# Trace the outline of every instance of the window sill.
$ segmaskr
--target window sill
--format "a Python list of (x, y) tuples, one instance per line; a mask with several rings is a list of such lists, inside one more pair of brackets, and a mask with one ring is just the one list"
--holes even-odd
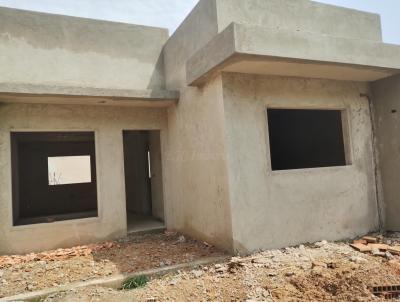
[(283, 175), (292, 174), (290, 175), (299, 174), (320, 174), (324, 172), (328, 173), (335, 172), (339, 172), (343, 170), (353, 169), (354, 166), (351, 164), (349, 165), (337, 166), (325, 167), (305, 168), (296, 169), (280, 170), (273, 170), (269, 169), (268, 174), (272, 176), (277, 175)]
[[(34, 228), (48, 228), (61, 225), (71, 225), (82, 224), (95, 223), (100, 221), (101, 219), (98, 213), (94, 211), (95, 212), (86, 212), (81, 214), (88, 214), (77, 217), (76, 215), (71, 217), (72, 214), (66, 215), (54, 215), (59, 217), (53, 221), (45, 222), (42, 218), (24, 219), (22, 223), (17, 224), (11, 226), (11, 231), (27, 230), (27, 229), (31, 230)], [(62, 219), (58, 218), (61, 216), (69, 216)], [(96, 216), (90, 215), (88, 213), (96, 213)], [(31, 222), (35, 220), (38, 222)], [(52, 215), (48, 217), (53, 217)], [(41, 219), (41, 221), (38, 220)]]

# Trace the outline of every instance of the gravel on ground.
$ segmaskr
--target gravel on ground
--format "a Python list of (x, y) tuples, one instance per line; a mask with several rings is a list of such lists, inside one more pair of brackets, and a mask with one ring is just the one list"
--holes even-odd
[(183, 236), (174, 232), (166, 232), (158, 234), (134, 235), (120, 240), (43, 252), (24, 255), (0, 256), (0, 298), (68, 284), (74, 282), (83, 281), (125, 273), (132, 273), (161, 267), (190, 262), (210, 256), (224, 255), (220, 251), (206, 243), (199, 242)]
[[(44, 302), (105, 301), (144, 301), (148, 302), (163, 301), (302, 301), (387, 301), (373, 295), (368, 287), (379, 285), (400, 285), (400, 257), (386, 252), (384, 256), (375, 256), (370, 253), (360, 253), (349, 246), (349, 242), (330, 242), (322, 241), (317, 243), (261, 252), (245, 257), (233, 257), (225, 262), (176, 273), (150, 280), (145, 287), (128, 291), (107, 289), (99, 287), (92, 287), (57, 293), (46, 298)], [(398, 244), (400, 240), (400, 234), (393, 234), (381, 238), (382, 242), (390, 244)]]

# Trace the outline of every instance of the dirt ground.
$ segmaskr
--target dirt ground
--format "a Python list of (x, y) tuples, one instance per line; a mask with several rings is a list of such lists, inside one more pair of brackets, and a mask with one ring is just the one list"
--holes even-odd
[[(389, 253), (379, 256), (357, 252), (346, 243), (330, 243), (323, 241), (314, 244), (257, 253), (248, 257), (234, 257), (229, 261), (215, 265), (200, 267), (195, 270), (183, 271), (152, 280), (143, 288), (126, 291), (121, 291), (97, 287), (58, 293), (46, 298), (44, 302), (105, 301), (145, 301), (149, 302), (160, 301), (387, 301), (372, 295), (368, 286), (400, 284), (400, 257)], [(393, 234), (382, 239), (383, 243), (398, 244), (400, 240), (400, 234)]]
[(64, 285), (72, 282), (89, 280), (121, 273), (127, 273), (146, 270), (154, 268), (189, 262), (209, 256), (223, 255), (220, 251), (206, 244), (185, 237), (175, 233), (166, 232), (162, 234), (150, 234), (138, 236), (131, 236), (122, 240), (58, 250), (19, 256), (0, 256), (0, 298), (27, 292)]

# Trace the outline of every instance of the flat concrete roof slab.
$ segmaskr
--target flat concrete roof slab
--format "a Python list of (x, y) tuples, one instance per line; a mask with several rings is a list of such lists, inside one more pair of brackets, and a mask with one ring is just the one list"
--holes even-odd
[(229, 27), (219, 34), (189, 59), (186, 65), (187, 83), (193, 86), (202, 86), (210, 76), (223, 71), (233, 72), (273, 75), (306, 77), (352, 81), (373, 81), (391, 76), (400, 72), (400, 46), (373, 41), (344, 38), (305, 32), (297, 32), (231, 23)]
[(46, 103), (53, 104), (108, 105), (121, 106), (119, 105), (132, 106), (161, 107), (168, 107), (178, 102), (179, 98), (179, 92), (167, 90), (142, 90), (120, 89), (85, 88), (81, 87), (59, 86), (36, 85), (26, 84), (16, 84), (0, 83), (0, 102), (7, 103)]

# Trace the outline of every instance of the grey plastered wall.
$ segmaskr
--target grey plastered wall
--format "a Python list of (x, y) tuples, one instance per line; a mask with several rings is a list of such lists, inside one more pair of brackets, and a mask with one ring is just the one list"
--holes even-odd
[[(161, 130), (161, 135), (165, 132), (167, 125), (166, 109), (113, 107), (103, 106), (35, 105), (13, 104), (0, 104), (0, 250), (0, 254), (7, 253), (21, 253), (69, 246), (102, 240), (109, 238), (116, 238), (126, 234), (126, 217), (123, 154), (123, 143), (122, 130)], [(12, 227), (12, 215), (10, 131), (82, 131), (95, 131), (99, 217), (24, 226)]]
[(165, 209), (168, 228), (175, 229), (223, 248), (232, 252), (231, 211), (229, 201), (228, 178), (225, 136), (225, 128), (223, 120), (222, 85), (220, 77), (209, 83), (201, 90), (194, 88), (187, 88), (181, 92), (181, 99), (176, 108), (168, 108), (168, 133), (167, 131), (163, 162), (165, 197)]
[(218, 22), (218, 32), (224, 30), (229, 24), (233, 22), (241, 24), (245, 24), (261, 26), (272, 29), (282, 29), (294, 31), (312, 32), (326, 35), (350, 38), (355, 39), (365, 39), (380, 42), (382, 39), (380, 19), (380, 15), (325, 4), (307, 0), (217, 0)]
[[(277, 77), (243, 75), (239, 74), (223, 74), (223, 90), (229, 172), (229, 185), (234, 245), (235, 251), (246, 253), (262, 248), (275, 248), (326, 239), (335, 240), (352, 237), (376, 229), (378, 225), (378, 216), (376, 198), (369, 103), (359, 95), (368, 91), (367, 85), (362, 83)], [(280, 171), (271, 171), (266, 113), (266, 107), (289, 108), (345, 109), (349, 120), (351, 159), (352, 164), (348, 166)]]
[(137, 89), (146, 89), (163, 88), (165, 83), (163, 65), (162, 49), (168, 37), (168, 31), (164, 29), (119, 23), (48, 14), (4, 8), (0, 8), (0, 64), (1, 68), (0, 83), (72, 86), (104, 88)]
[[(168, 41), (164, 50), (167, 89), (180, 89), (181, 97), (178, 105), (168, 110), (168, 131), (164, 165), (165, 169), (165, 191), (167, 226), (203, 239), (232, 251), (248, 252), (260, 248), (269, 248), (322, 239), (339, 239), (356, 235), (375, 229), (378, 224), (371, 139), (371, 128), (368, 103), (358, 95), (366, 89), (366, 84), (311, 80), (226, 75), (213, 78), (202, 88), (186, 88), (185, 64), (187, 60), (232, 22), (296, 31), (302, 31), (342, 37), (381, 41), (380, 19), (378, 15), (324, 5), (305, 0), (202, 0)], [(341, 168), (330, 168), (274, 174), (268, 172), (268, 146), (266, 140), (265, 106), (269, 97), (271, 104), (273, 96), (287, 106), (347, 107), (351, 113), (353, 165)], [(310, 219), (309, 213), (315, 214)]]
[(165, 220), (164, 213), (164, 199), (163, 180), (162, 153), (160, 131), (151, 131), (149, 134), (150, 158), (151, 166), (151, 188), (152, 210), (152, 215), (157, 218), (161, 220)]
[(375, 133), (377, 144), (378, 160), (383, 192), (383, 198), (385, 209), (385, 226), (387, 230), (396, 231), (400, 230), (400, 221), (399, 217), (400, 209), (400, 188), (399, 184), (400, 174), (400, 75), (389, 78), (372, 83), (372, 95), (375, 121)]
[(222, 93), (221, 77), (211, 81), (202, 89), (186, 87), (186, 61), (218, 33), (217, 20), (216, 0), (202, 0), (198, 4), (168, 41), (164, 49), (164, 54), (167, 89), (179, 89), (181, 93), (179, 102), (176, 107), (168, 108), (168, 128), (163, 161), (165, 213), (167, 228), (178, 230), (226, 249), (232, 252), (231, 212), (229, 206), (229, 200), (227, 166), (224, 133)]
[(193, 54), (213, 38), (218, 32), (217, 19), (216, 0), (201, 0), (166, 43), (164, 50), (165, 71), (166, 79), (166, 85), (167, 89), (178, 89), (186, 85), (186, 69), (185, 71), (186, 62)]

